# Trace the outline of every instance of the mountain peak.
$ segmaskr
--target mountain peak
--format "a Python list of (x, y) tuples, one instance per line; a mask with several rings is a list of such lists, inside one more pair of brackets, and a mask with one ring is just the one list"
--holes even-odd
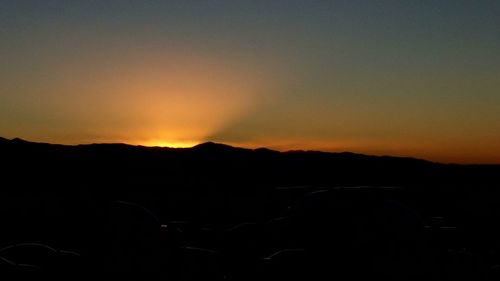
[(213, 142), (211, 141), (207, 141), (209, 142), (202, 143), (197, 145), (193, 147), (193, 149), (198, 150), (231, 150), (236, 149), (235, 147), (228, 145), (220, 143)]
[(29, 142), (25, 140), (17, 137), (11, 140), (11, 141), (15, 143), (27, 143)]

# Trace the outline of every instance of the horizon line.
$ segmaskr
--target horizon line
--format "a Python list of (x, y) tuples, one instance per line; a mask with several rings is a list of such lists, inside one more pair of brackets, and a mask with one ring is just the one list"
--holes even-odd
[(172, 146), (152, 145), (136, 144), (124, 142), (92, 142), (84, 143), (86, 142), (78, 143), (56, 143), (40, 141), (33, 141), (24, 139), (19, 137), (15, 137), (11, 139), (2, 137), (0, 137), (0, 141), (18, 141), (36, 144), (43, 144), (63, 146), (73, 146), (98, 145), (123, 145), (133, 147), (173, 149), (191, 149), (201, 145), (208, 144), (222, 145), (236, 149), (258, 150), (263, 149), (280, 153), (297, 153), (301, 152), (306, 153), (318, 153), (341, 154), (350, 154), (373, 157), (386, 157), (404, 159), (411, 159), (424, 161), (435, 164), (452, 165), (465, 165), (482, 166), (487, 165), (498, 166), (500, 163), (468, 163), (446, 162), (435, 161), (423, 158), (413, 156), (401, 155), (377, 154), (369, 154), (352, 151), (329, 151), (313, 149), (290, 149), (286, 150), (270, 148), (265, 146), (247, 147), (249, 146), (239, 146), (226, 143), (213, 141), (209, 140), (197, 143), (191, 146)]

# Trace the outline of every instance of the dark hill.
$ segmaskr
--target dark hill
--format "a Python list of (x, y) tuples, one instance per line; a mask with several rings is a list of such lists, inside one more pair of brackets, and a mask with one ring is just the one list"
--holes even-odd
[(264, 148), (246, 149), (210, 142), (190, 148), (170, 148), (135, 146), (124, 144), (59, 145), (0, 139), (1, 168), (0, 213), (0, 272), (7, 274), (13, 272), (62, 277), (77, 274), (83, 280), (102, 275), (123, 279), (154, 280), (365, 280), (379, 277), (383, 280), (495, 280), (482, 278), (485, 273), (493, 274), (500, 258), (500, 190), (498, 165), (448, 165), (411, 158), (363, 155), (348, 152), (330, 153), (315, 151), (299, 151), (279, 152)]
[[(130, 183), (130, 181), (149, 182), (154, 181), (158, 184), (176, 183), (182, 185), (191, 185), (201, 181), (223, 185), (249, 186), (276, 185), (387, 185), (410, 186), (424, 184), (462, 185), (472, 183), (477, 184), (496, 181), (495, 173), (499, 171), (499, 166), (492, 165), (476, 166), (439, 164), (419, 159), (399, 157), (362, 155), (348, 152), (330, 153), (315, 151), (299, 151), (279, 152), (263, 148), (253, 150), (210, 142), (205, 143), (189, 148), (167, 148), (134, 146), (123, 144), (98, 144), (71, 146), (34, 143), (19, 139), (0, 141), (4, 163), (12, 163), (4, 168), (8, 175), (39, 175), (52, 181), (90, 181), (94, 180)], [(20, 176), (26, 180), (31, 177)]]
[(214, 152), (229, 151), (234, 151), (236, 148), (232, 146), (224, 144), (212, 142), (205, 142), (192, 147), (193, 150), (202, 151)]

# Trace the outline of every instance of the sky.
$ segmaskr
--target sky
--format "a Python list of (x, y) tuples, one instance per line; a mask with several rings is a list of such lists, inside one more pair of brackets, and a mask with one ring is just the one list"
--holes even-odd
[(417, 157), (440, 162), (471, 163), (500, 163), (500, 0), (379, 0), (315, 1), (171, 0), (92, 0), (82, 1), (60, 0), (0, 0), (0, 136), (46, 142), (67, 144), (117, 142), (151, 146), (191, 146), (208, 140), (251, 148), (267, 147), (284, 151), (299, 149)]

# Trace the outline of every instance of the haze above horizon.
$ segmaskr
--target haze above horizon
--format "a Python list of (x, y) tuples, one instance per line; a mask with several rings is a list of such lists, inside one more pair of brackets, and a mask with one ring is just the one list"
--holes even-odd
[(266, 147), (282, 151), (297, 149), (415, 157), (440, 162), (469, 163), (500, 163), (500, 4), (494, 0), (390, 1), (300, 1), (292, 0), (216, 1), (156, 0), (134, 1), (65, 1), (5, 0), (0, 12), (0, 135), (9, 138), (18, 137), (32, 141), (67, 144), (115, 142), (153, 146), (189, 147), (209, 140), (242, 147)]

